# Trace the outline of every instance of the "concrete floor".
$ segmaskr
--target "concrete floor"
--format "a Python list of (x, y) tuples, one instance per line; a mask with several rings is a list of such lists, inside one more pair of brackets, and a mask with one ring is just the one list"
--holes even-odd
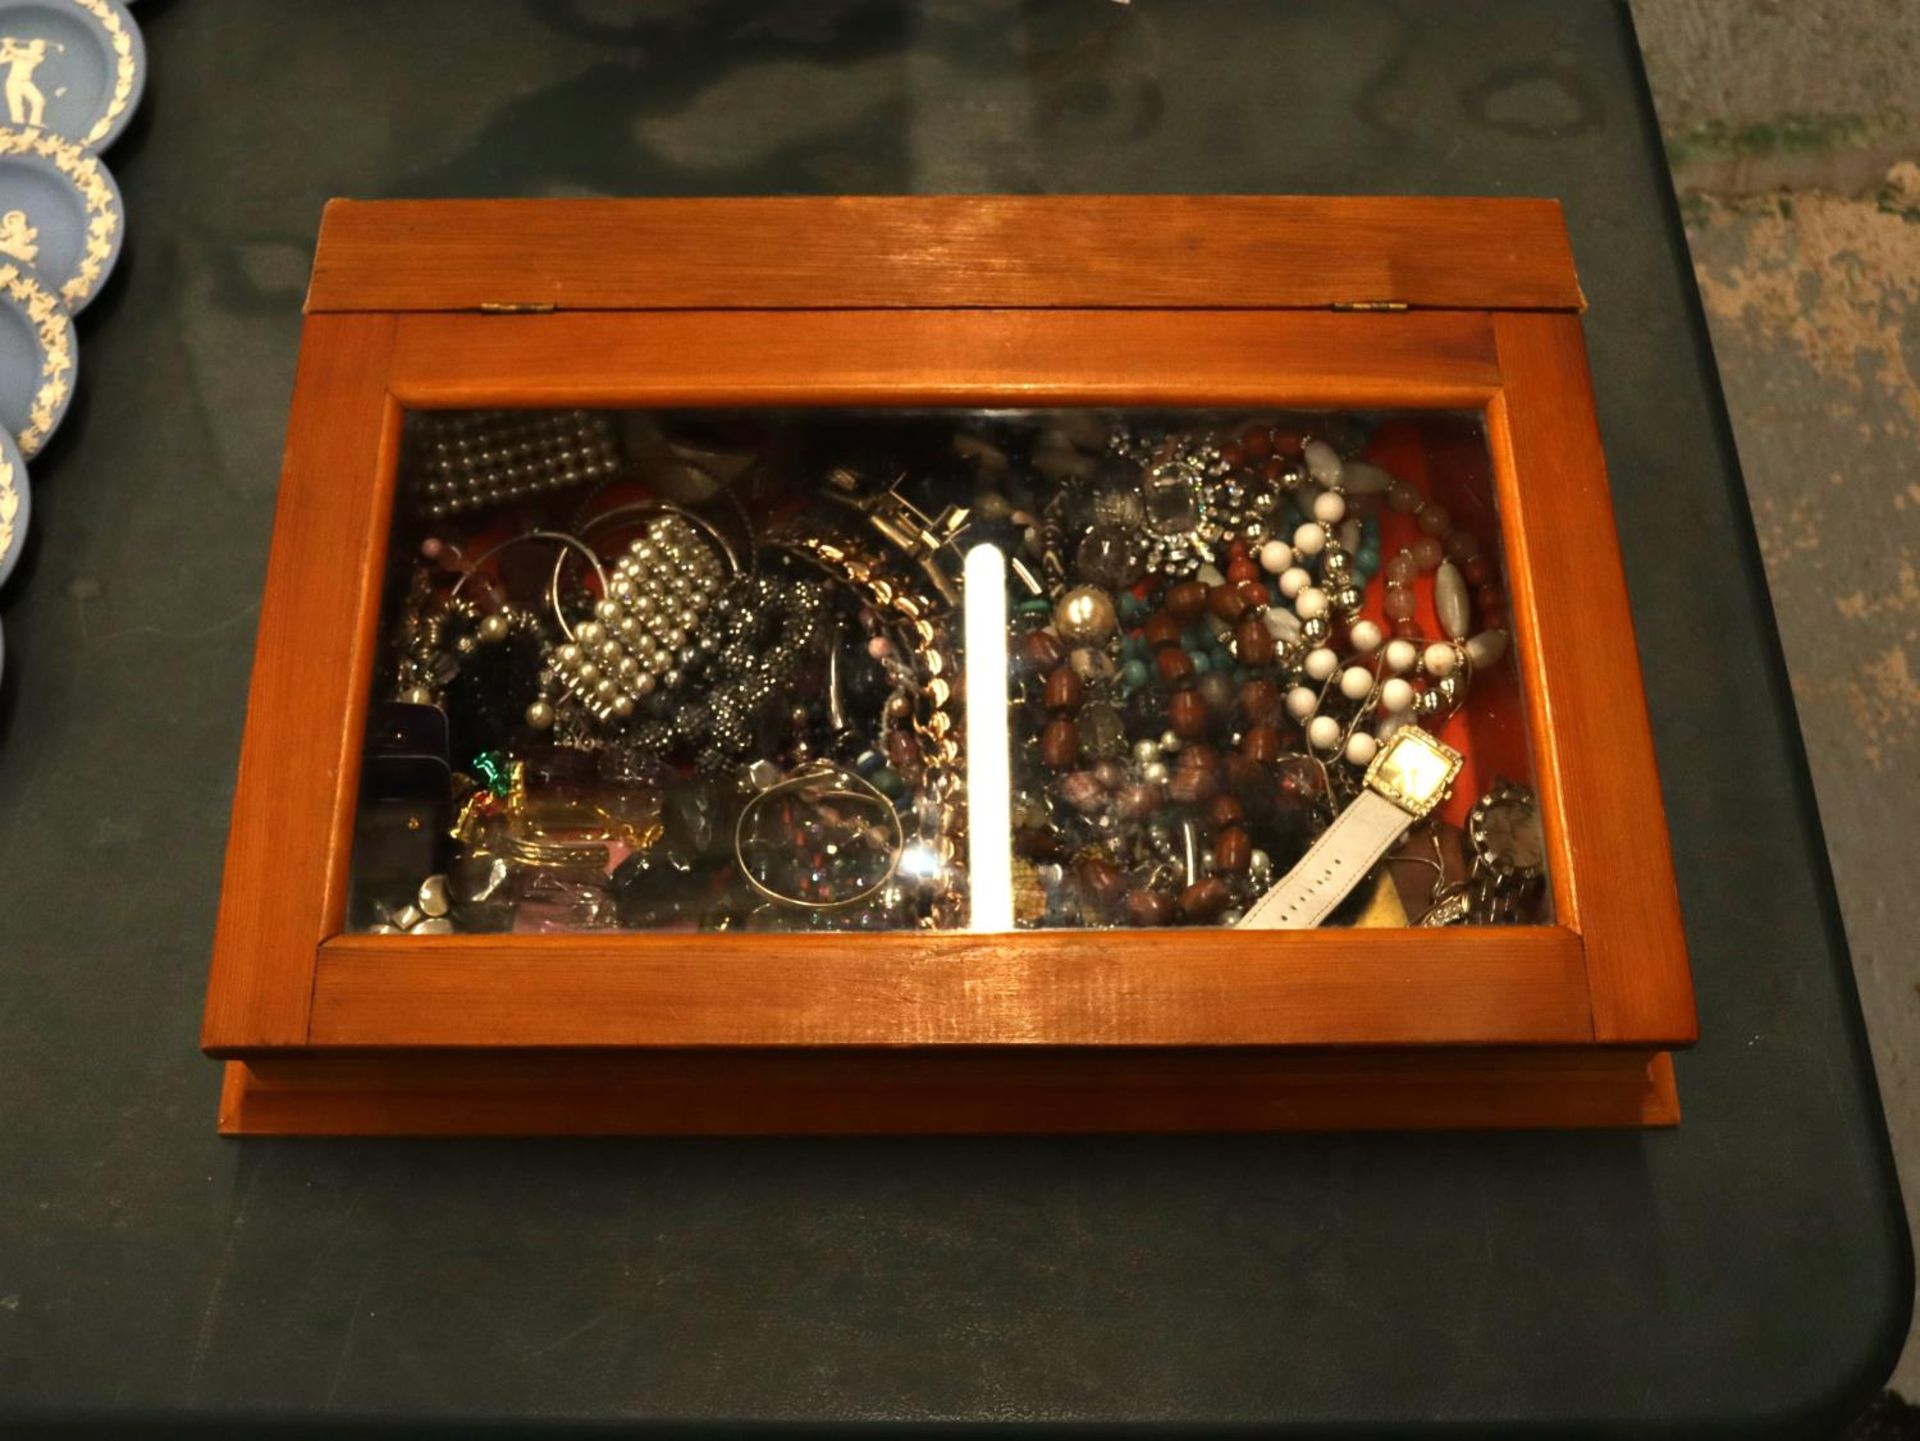
[[(1911, 1218), (1920, 1214), (1920, 905), (1912, 842), (1920, 809), (1920, 285), (1920, 5), (1910, 0), (1721, 0), (1632, 0), (1756, 520)], [(1908, 1398), (1920, 1397), (1920, 1346), (1911, 1338), (1892, 1384)]]

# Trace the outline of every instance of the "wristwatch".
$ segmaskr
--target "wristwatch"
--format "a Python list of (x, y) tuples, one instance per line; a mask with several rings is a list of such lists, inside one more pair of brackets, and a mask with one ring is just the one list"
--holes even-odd
[(1500, 779), (1470, 812), (1467, 830), (1473, 856), (1471, 878), (1473, 918), (1481, 923), (1512, 919), (1538, 888), (1545, 872), (1545, 846), (1537, 800), (1531, 789)]
[(1409, 830), (1444, 800), (1463, 763), (1463, 756), (1416, 726), (1409, 724), (1398, 727), (1368, 767), (1361, 792), (1336, 818), (1299, 862), (1244, 914), (1238, 927), (1256, 929), (1307, 929), (1317, 927)]

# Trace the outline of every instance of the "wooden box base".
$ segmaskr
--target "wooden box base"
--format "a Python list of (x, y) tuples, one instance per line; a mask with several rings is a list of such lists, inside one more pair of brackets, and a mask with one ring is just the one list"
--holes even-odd
[(588, 1055), (360, 1054), (227, 1062), (218, 1125), (227, 1135), (430, 1136), (1158, 1132), (1568, 1128), (1670, 1126), (1680, 1119), (1672, 1063), (1666, 1051), (1264, 1052), (928, 1053), (906, 1050), (847, 1053), (687, 1052)]

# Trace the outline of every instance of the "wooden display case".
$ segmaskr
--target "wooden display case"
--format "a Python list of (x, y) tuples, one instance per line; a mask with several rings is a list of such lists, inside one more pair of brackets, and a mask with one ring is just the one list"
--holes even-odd
[[(381, 1134), (952, 1131), (1659, 1125), (1679, 1117), (1669, 1055), (1697, 1034), (1681, 922), (1579, 318), (1583, 305), (1557, 204), (1530, 200), (1268, 198), (988, 198), (332, 203), (326, 212), (309, 296), (201, 1043), (228, 1066), (219, 1123), (229, 1133)], [(347, 927), (350, 856), (405, 411), (556, 406), (1360, 408), (1474, 413), (1483, 418), (1548, 860), (1552, 924), (1390, 930), (790, 934), (378, 935)]]

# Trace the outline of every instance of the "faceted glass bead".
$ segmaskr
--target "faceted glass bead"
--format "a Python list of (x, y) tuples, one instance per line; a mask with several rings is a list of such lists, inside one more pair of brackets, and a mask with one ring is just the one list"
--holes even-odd
[(1194, 526), (1198, 519), (1197, 502), (1190, 473), (1184, 465), (1164, 464), (1147, 472), (1144, 485), (1144, 502), (1148, 517), (1161, 531), (1186, 530)]
[(1141, 569), (1140, 552), (1134, 538), (1138, 533), (1138, 529), (1104, 524), (1098, 525), (1083, 538), (1075, 554), (1074, 568), (1077, 579), (1111, 591), (1122, 590), (1138, 578)]
[(1083, 753), (1092, 760), (1122, 756), (1127, 750), (1127, 735), (1125, 725), (1120, 714), (1113, 706), (1103, 703), (1093, 703), (1084, 707), (1078, 717), (1079, 738)]

